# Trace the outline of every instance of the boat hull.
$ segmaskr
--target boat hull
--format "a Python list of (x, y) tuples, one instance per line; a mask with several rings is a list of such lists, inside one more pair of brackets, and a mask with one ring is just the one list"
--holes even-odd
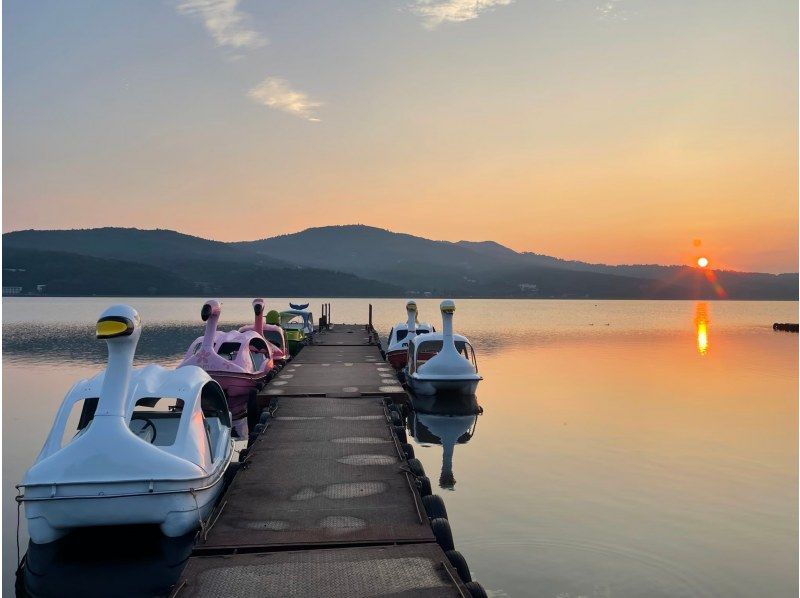
[(396, 370), (402, 370), (406, 366), (407, 362), (407, 348), (402, 350), (388, 351), (386, 355), (386, 359), (389, 364)]
[(291, 357), (294, 357), (300, 350), (304, 346), (305, 342), (305, 338), (295, 339), (290, 337), (287, 341), (289, 352)]
[[(209, 516), (224, 486), (224, 475), (219, 475), (213, 485), (192, 492), (188, 489), (166, 493), (148, 493), (119, 496), (97, 496), (44, 498), (39, 500), (23, 500), (30, 539), (37, 544), (45, 544), (55, 541), (73, 529), (84, 527), (157, 524), (165, 536), (178, 537), (200, 527), (200, 522)], [(98, 484), (97, 491), (102, 491)], [(201, 479), (197, 485), (202, 486)]]
[(208, 371), (207, 373), (216, 381), (220, 384), (225, 393), (232, 418), (238, 420), (247, 415), (247, 407), (249, 395), (252, 390), (258, 390), (259, 385), (266, 383), (271, 376), (271, 372), (264, 373), (264, 372), (254, 375), (239, 373)]
[(426, 396), (430, 396), (442, 394), (461, 395), (472, 395), (476, 393), (480, 378), (446, 379), (426, 378), (422, 378), (415, 375), (405, 377), (409, 386), (416, 395)]

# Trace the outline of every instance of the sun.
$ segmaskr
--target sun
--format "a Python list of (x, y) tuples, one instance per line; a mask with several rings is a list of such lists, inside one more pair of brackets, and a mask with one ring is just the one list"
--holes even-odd
[(700, 268), (704, 268), (708, 266), (709, 262), (709, 260), (705, 257), (699, 257), (697, 260), (697, 264)]

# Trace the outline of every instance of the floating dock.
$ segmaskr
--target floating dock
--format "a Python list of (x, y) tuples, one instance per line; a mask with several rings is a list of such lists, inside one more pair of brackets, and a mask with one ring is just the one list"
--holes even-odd
[(338, 597), (387, 595), (398, 596), (484, 596), (483, 589), (471, 580), (463, 558), (454, 550), (442, 500), (430, 495), (430, 484), (407, 446), (395, 402), (407, 399), (392, 369), (382, 359), (377, 335), (370, 325), (334, 325), (315, 334), (313, 340), (262, 391), (258, 400), (266, 407), (254, 433), (243, 464), (200, 537), (171, 596), (315, 596)]

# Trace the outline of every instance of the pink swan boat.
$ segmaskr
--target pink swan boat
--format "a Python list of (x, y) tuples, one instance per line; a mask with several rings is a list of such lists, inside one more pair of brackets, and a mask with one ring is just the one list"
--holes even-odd
[(277, 366), (282, 367), (291, 358), (287, 346), (283, 330), (280, 326), (270, 324), (266, 324), (264, 316), (266, 305), (265, 300), (258, 298), (253, 300), (252, 304), (254, 312), (254, 324), (241, 327), (238, 332), (255, 331), (263, 337), (270, 347), (272, 356)]
[(191, 365), (199, 366), (218, 382), (225, 392), (233, 420), (239, 420), (246, 417), (248, 398), (251, 392), (256, 391), (269, 380), (276, 368), (270, 346), (263, 336), (252, 330), (242, 332), (238, 331), (224, 332), (216, 330), (221, 311), (221, 303), (216, 300), (209, 300), (202, 306), (201, 319), (206, 323), (204, 336), (198, 338), (192, 343), (179, 367)]

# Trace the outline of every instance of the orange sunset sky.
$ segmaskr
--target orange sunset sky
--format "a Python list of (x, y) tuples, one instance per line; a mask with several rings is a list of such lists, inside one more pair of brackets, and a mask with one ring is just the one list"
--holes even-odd
[(157, 3), (4, 2), (4, 229), (130, 226), (173, 229), (218, 240), (248, 240), (330, 224), (362, 223), (437, 239), (495, 240), (516, 249), (587, 261), (613, 263), (692, 263), (699, 254), (692, 239), (699, 239), (712, 267), (776, 272), (797, 271), (797, 2), (783, 0), (713, 1), (453, 0), (382, 2), (227, 2), (215, 6), (196, 0)]

